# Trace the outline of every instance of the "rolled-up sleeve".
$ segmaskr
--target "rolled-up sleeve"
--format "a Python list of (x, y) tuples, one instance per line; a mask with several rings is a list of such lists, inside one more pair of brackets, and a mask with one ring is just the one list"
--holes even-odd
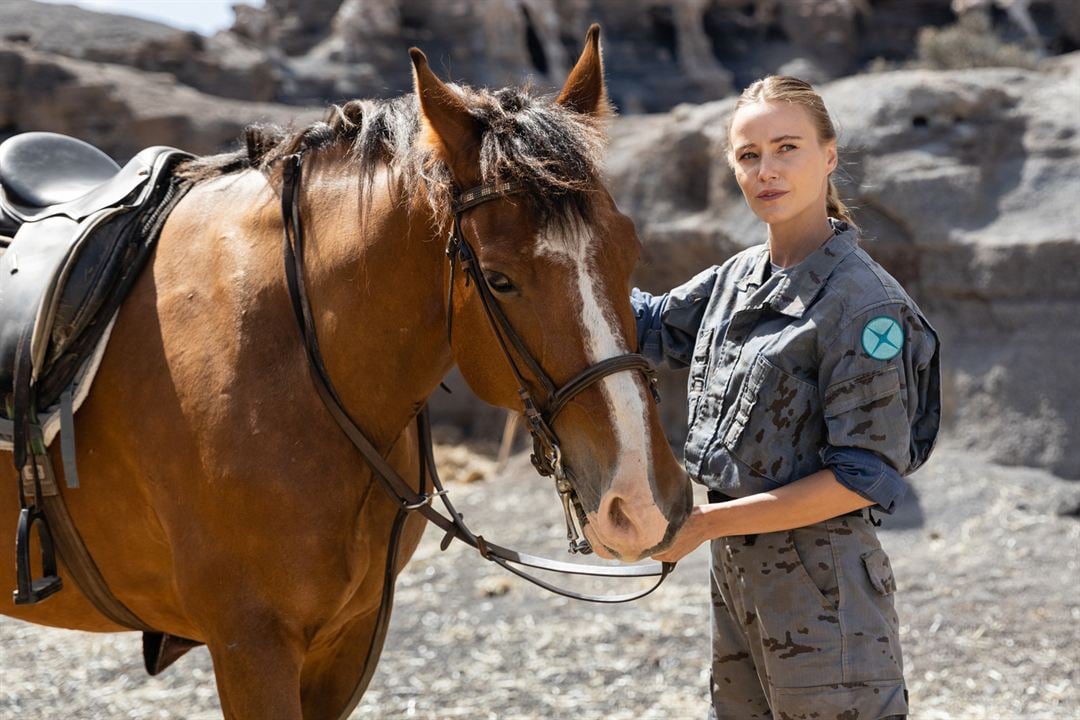
[(822, 459), (825, 466), (832, 470), (838, 482), (845, 487), (875, 503), (885, 512), (891, 514), (902, 501), (907, 489), (907, 485), (898, 471), (872, 451), (850, 447), (838, 448), (830, 445), (824, 449)]
[(903, 496), (903, 477), (924, 464), (934, 446), (940, 421), (939, 341), (934, 330), (917, 310), (903, 302), (891, 302), (867, 309), (857, 314), (825, 343), (819, 373), (819, 384), (828, 445), (823, 454), (823, 463), (832, 469), (841, 483), (878, 504), (890, 513)]
[(700, 273), (687, 282), (661, 295), (654, 295), (636, 288), (632, 289), (630, 297), (636, 320), (639, 351), (655, 365), (677, 369), (689, 366), (697, 334), (703, 320), (706, 308), (716, 282), (718, 268), (714, 266)]

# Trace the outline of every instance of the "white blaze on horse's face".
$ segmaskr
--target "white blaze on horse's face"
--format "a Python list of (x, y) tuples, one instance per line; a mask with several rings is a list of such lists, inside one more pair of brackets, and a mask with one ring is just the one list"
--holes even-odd
[[(596, 387), (603, 393), (617, 445), (615, 466), (608, 477), (601, 479), (599, 507), (588, 513), (590, 542), (600, 555), (607, 555), (597, 542), (626, 559), (634, 559), (644, 551), (660, 543), (670, 525), (654, 498), (655, 479), (649, 456), (652, 445), (647, 419), (646, 391), (638, 373), (621, 372), (606, 376)], [(625, 354), (632, 351), (618, 331), (615, 311), (601, 294), (601, 284), (595, 277), (595, 253), (597, 242), (588, 228), (581, 228), (573, 234), (551, 230), (536, 243), (536, 255), (554, 256), (572, 268), (571, 285), (575, 286), (575, 304), (579, 309), (587, 364), (594, 365), (603, 360)]]

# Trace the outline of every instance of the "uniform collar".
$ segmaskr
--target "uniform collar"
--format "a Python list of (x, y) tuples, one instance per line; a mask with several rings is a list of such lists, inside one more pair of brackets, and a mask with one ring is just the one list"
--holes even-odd
[(770, 271), (768, 245), (766, 242), (758, 252), (757, 258), (752, 265), (748, 273), (738, 280), (736, 284), (739, 290), (744, 291), (757, 288), (764, 284), (768, 278)]
[[(764, 303), (779, 312), (795, 317), (801, 317), (837, 265), (857, 247), (855, 230), (846, 222), (829, 217), (835, 233), (823, 245), (802, 261), (785, 272), (776, 287), (769, 295)], [(741, 291), (759, 287), (769, 280), (769, 254), (767, 242), (748, 273), (736, 283)]]

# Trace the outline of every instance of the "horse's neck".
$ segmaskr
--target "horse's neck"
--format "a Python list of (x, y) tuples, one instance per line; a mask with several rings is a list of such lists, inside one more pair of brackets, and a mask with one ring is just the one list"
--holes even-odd
[(379, 170), (368, 193), (361, 199), (356, 169), (340, 169), (326, 163), (308, 170), (304, 181), (303, 200), (308, 287), (321, 348), (328, 370), (346, 406), (377, 445), (387, 447), (410, 420), (452, 365), (446, 334), (443, 292), (444, 255), (440, 244), (434, 241), (430, 220), (400, 201), (400, 188), (394, 178)]

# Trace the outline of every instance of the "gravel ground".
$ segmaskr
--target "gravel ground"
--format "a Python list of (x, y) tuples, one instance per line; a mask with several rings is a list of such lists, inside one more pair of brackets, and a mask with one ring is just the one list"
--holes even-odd
[[(699, 718), (705, 716), (708, 648), (707, 556), (703, 548), (686, 559), (660, 591), (634, 604), (608, 607), (575, 602), (548, 595), (486, 563), (462, 545), (440, 553), (437, 533), (429, 533), (399, 582), (394, 617), (379, 668), (352, 720), (382, 718)], [(1080, 597), (1080, 486), (1038, 470), (991, 465), (962, 450), (943, 447), (912, 480), (913, 491), (898, 516), (886, 519), (881, 538), (892, 558), (900, 589), (898, 599), (913, 719), (1060, 719), (1080, 717)], [(210, 659), (204, 648), (192, 652), (158, 678), (147, 678), (141, 666), (138, 634), (99, 635), (47, 629), (0, 617), (0, 718), (219, 718)], [(452, 493), (472, 525), (499, 543), (565, 557), (557, 498), (549, 482), (533, 474), (525, 455), (517, 455), (504, 472), (481, 482), (453, 483)]]

